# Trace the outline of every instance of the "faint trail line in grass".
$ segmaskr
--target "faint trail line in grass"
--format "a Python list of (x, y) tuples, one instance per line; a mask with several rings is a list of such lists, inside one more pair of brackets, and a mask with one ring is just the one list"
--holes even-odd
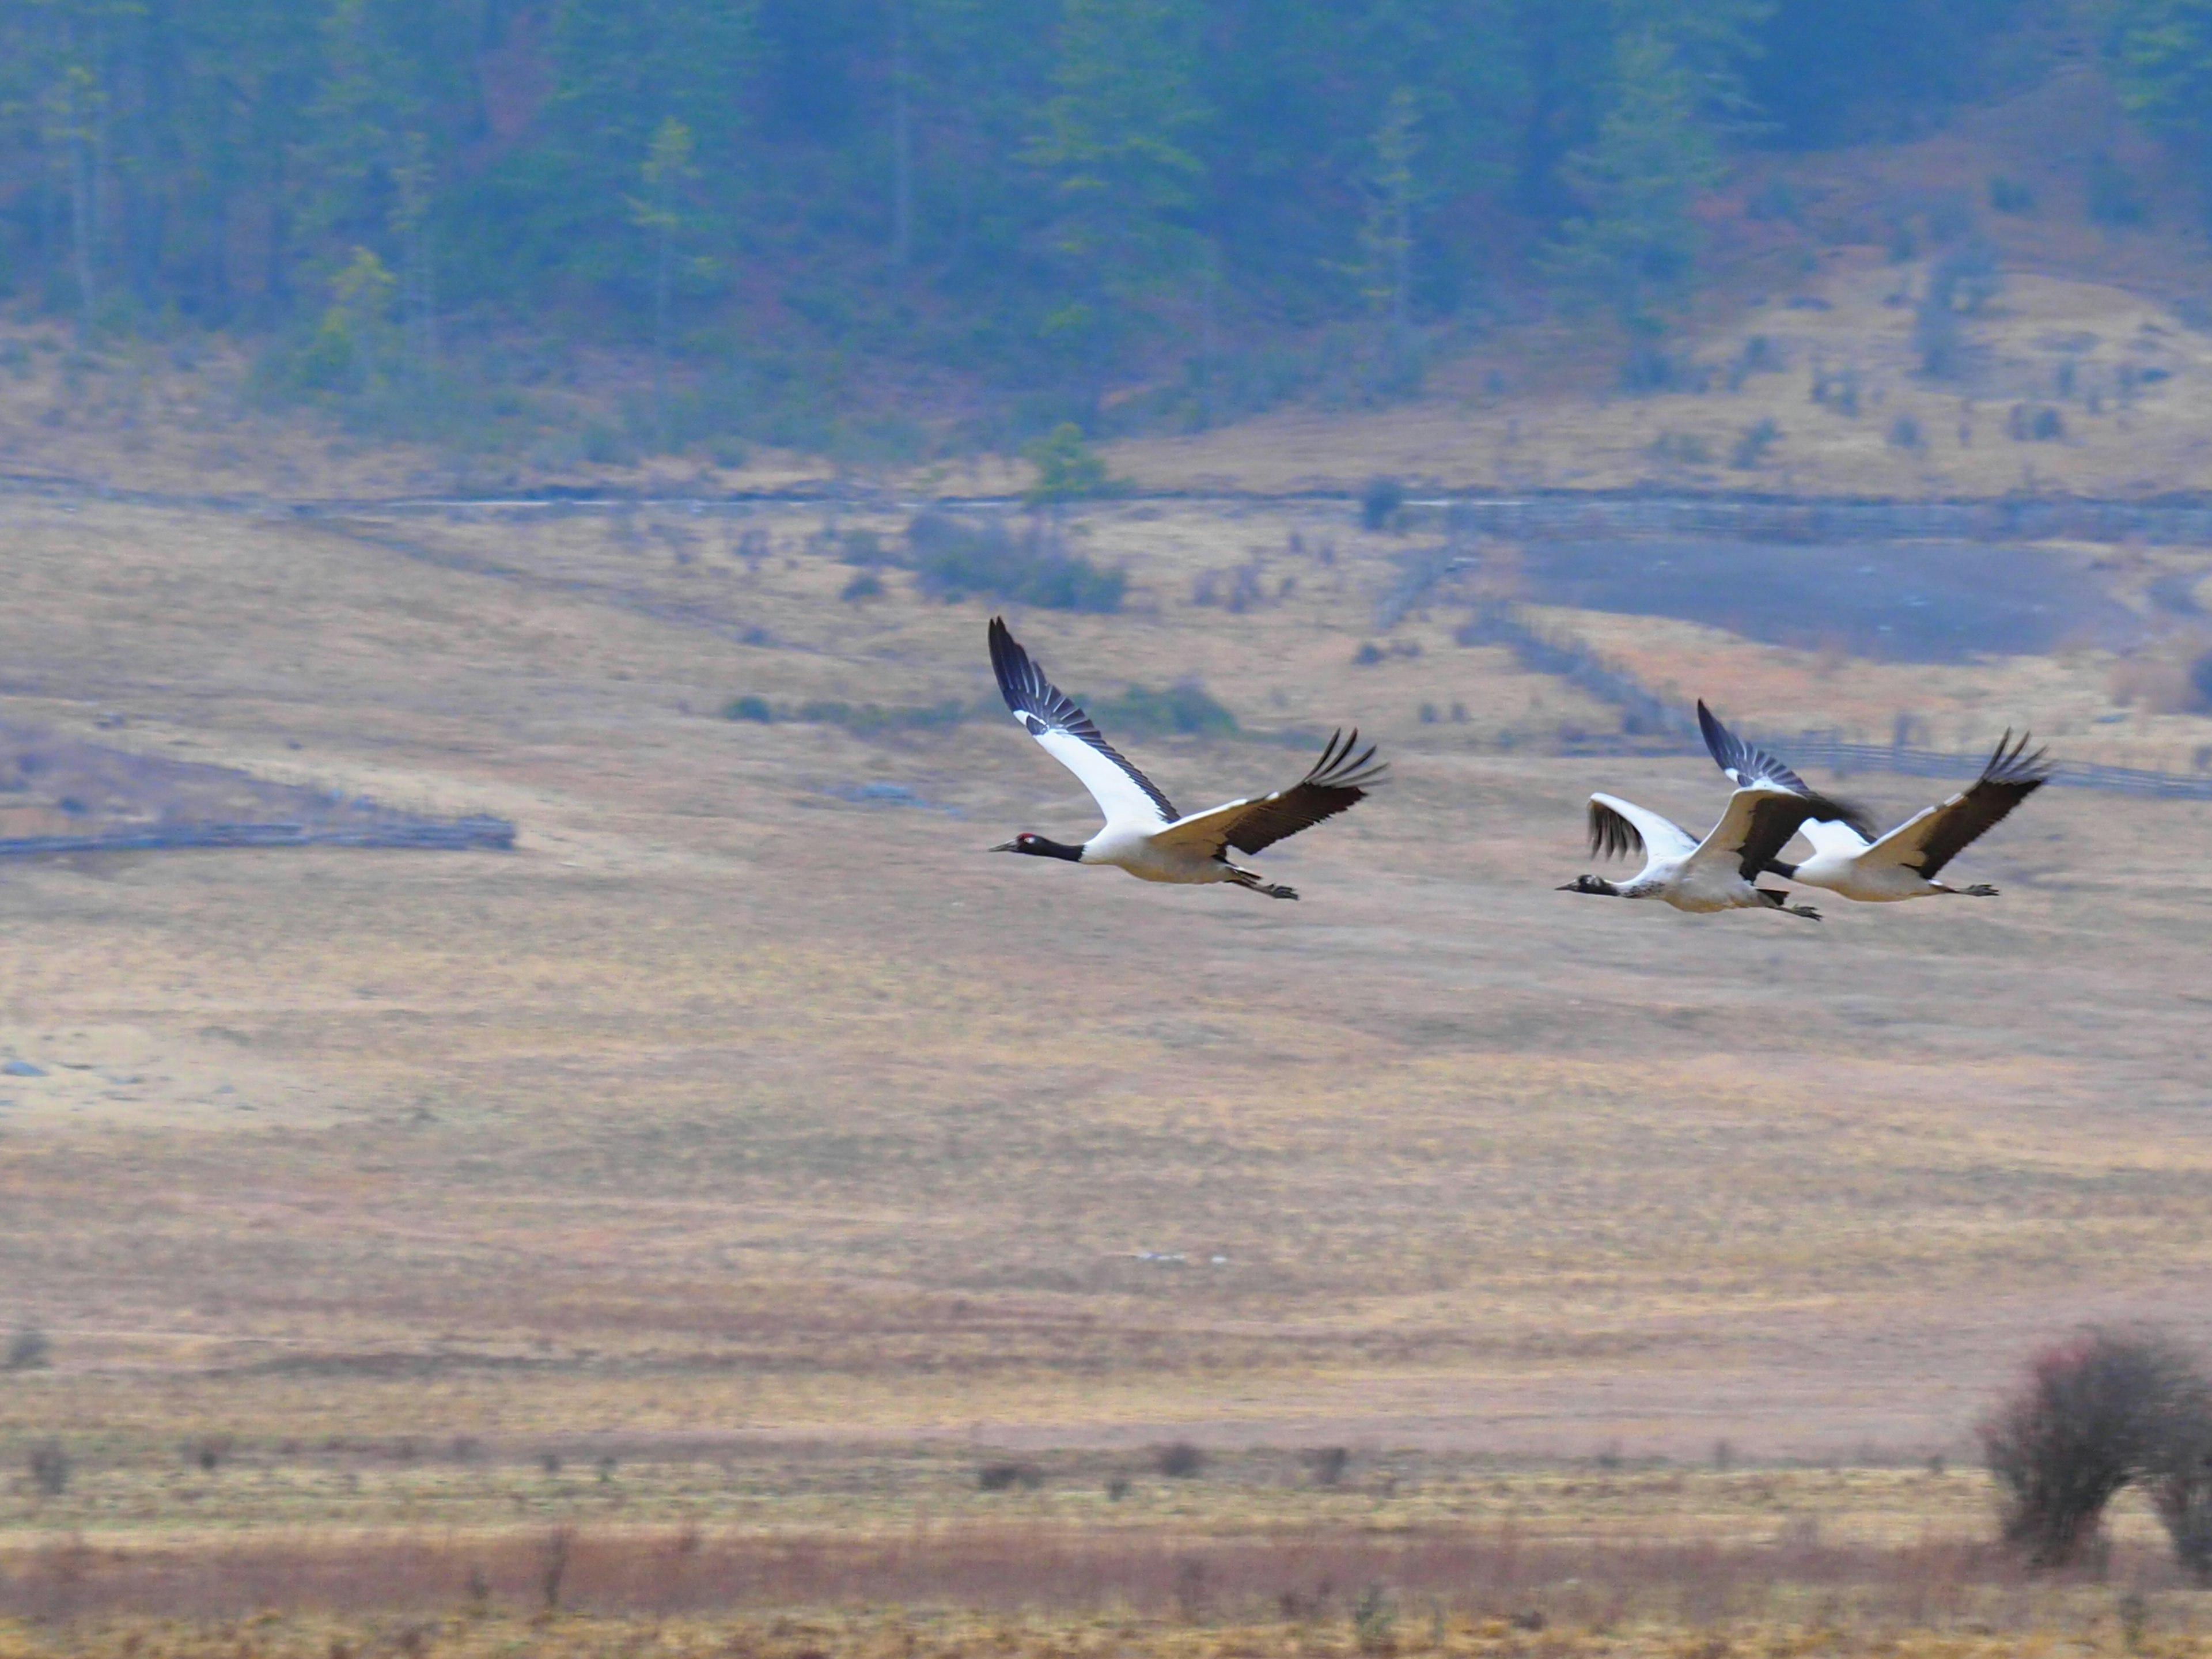
[[(677, 604), (645, 597), (634, 590), (580, 578), (550, 576), (477, 556), (431, 546), (344, 519), (313, 516), (301, 519), (305, 526), (441, 568), (507, 582), (526, 590), (606, 605), (664, 624), (706, 631), (737, 645), (763, 646), (757, 625), (741, 625), (701, 606)], [(775, 647), (817, 656), (823, 653), (803, 644), (778, 640)]]
[[(1450, 513), (1468, 532), (1520, 538), (1706, 534), (1759, 541), (2066, 539), (2113, 543), (2140, 536), (2155, 543), (2212, 542), (2212, 495), (2178, 491), (2142, 499), (2017, 495), (1920, 501), (1849, 495), (1794, 495), (1729, 491), (1698, 492), (1539, 489), (1518, 491), (1431, 489), (1409, 496), (1406, 506), (1419, 512)], [(313, 500), (132, 489), (64, 475), (0, 473), (0, 492), (58, 501), (74, 500), (289, 518), (307, 523), (390, 514), (623, 513), (648, 508), (706, 514), (764, 507), (873, 506), (890, 510), (1022, 507), (1019, 495), (923, 495), (831, 483), (699, 495), (548, 489), (538, 495), (374, 497)], [(1356, 489), (1265, 490), (1142, 489), (1113, 499), (1115, 506), (1150, 501), (1287, 506), (1352, 503)]]

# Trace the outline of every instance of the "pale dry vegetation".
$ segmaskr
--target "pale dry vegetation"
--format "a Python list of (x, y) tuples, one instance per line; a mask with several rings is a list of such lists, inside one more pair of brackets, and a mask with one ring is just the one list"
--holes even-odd
[[(2113, 1309), (2201, 1324), (2203, 1067), (2203, 807), (2049, 791), (1973, 856), (2004, 901), (1796, 919), (1626, 915), (1550, 890), (1582, 866), (1581, 795), (1603, 782), (1696, 821), (1721, 788), (1702, 760), (1554, 756), (1567, 724), (1601, 732), (1611, 711), (1452, 635), (1455, 599), (1377, 625), (1408, 542), (1329, 517), (1121, 507), (1073, 518), (1074, 544), (1131, 577), (1121, 615), (1024, 614), (1020, 629), (1057, 678), (1091, 696), (1200, 677), (1249, 734), (1132, 743), (1169, 792), (1194, 799), (1286, 778), (1321, 729), (1356, 720), (1383, 738), (1397, 775), (1375, 804), (1267, 855), (1308, 896), (1276, 907), (981, 854), (1012, 830), (1079, 830), (1089, 804), (1000, 718), (870, 736), (825, 721), (724, 720), (732, 696), (920, 707), (988, 698), (981, 601), (926, 599), (898, 568), (861, 605), (835, 531), (897, 532), (890, 515), (360, 520), (341, 526), (8, 500), (12, 595), (0, 622), (11, 722), (521, 825), (514, 854), (215, 854), (11, 864), (0, 887), (0, 1048), (44, 1073), (0, 1076), (0, 1325), (45, 1332), (48, 1364), (0, 1374), (0, 1548), (11, 1596), (74, 1584), (240, 1586), (206, 1564), (336, 1551), (318, 1583), (382, 1582), (344, 1549), (415, 1551), (425, 1617), (464, 1601), (474, 1550), (499, 1615), (422, 1641), (516, 1640), (534, 1553), (572, 1527), (578, 1586), (623, 1553), (718, 1562), (678, 1604), (726, 1605), (757, 1538), (1014, 1537), (1139, 1563), (1126, 1595), (1169, 1611), (1183, 1540), (1311, 1534), (1352, 1564), (1367, 1539), (1444, 1537), (1436, 1578), (1387, 1575), (1442, 1601), (1447, 1646), (1505, 1615), (1465, 1589), (1502, 1532), (1562, 1547), (1746, 1549), (1743, 1582), (1796, 1582), (1760, 1550), (1816, 1544), (1887, 1583), (1894, 1550), (1990, 1534), (1988, 1483), (1954, 1467), (1982, 1404), (2034, 1338)], [(281, 1622), (252, 1641), (379, 1645), (397, 1633)], [(1626, 1641), (1604, 1609), (1559, 1605), (1556, 1644)], [(1322, 1644), (1347, 1644), (1359, 1585), (1338, 1576)], [(2140, 1503), (2115, 1523), (2122, 1555), (2162, 1547)], [(1161, 1475), (1153, 1449), (1185, 1440), (1205, 1454), (1196, 1476)], [(85, 1642), (235, 1640), (118, 1624)], [(62, 1491), (40, 1491), (27, 1460), (50, 1443), (69, 1460)], [(860, 1576), (818, 1594), (889, 1600), (911, 1581)], [(1820, 1628), (1819, 1611), (1761, 1602), (1771, 1632)], [(1352, 1448), (1340, 1480), (1316, 1481), (1305, 1448)], [(987, 1492), (977, 1470), (1000, 1461), (1040, 1471)], [(618, 1624), (560, 1626), (582, 1644), (629, 1642)], [(1857, 780), (1893, 811), (1923, 786)], [(1655, 1610), (1655, 1644), (1710, 1617)], [(1215, 1640), (1147, 1623), (1130, 1644)], [(1287, 1648), (1300, 1620), (1236, 1640)], [(1431, 1628), (1401, 1602), (1394, 1641)]]

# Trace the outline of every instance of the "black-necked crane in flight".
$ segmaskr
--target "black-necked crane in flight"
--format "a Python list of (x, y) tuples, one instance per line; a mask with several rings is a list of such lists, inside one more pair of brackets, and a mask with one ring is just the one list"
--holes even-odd
[(1230, 883), (1274, 898), (1296, 899), (1297, 892), (1228, 860), (1229, 849), (1250, 855), (1358, 803), (1383, 774), (1372, 746), (1357, 753), (1358, 732), (1334, 734), (1306, 777), (1289, 788), (1181, 817), (1161, 790), (1108, 742), (1079, 706), (1049, 682), (999, 617), (988, 623), (988, 647), (1000, 688), (1018, 723), (1084, 784), (1104, 817), (1104, 826), (1084, 843), (1066, 844), (1026, 831), (990, 850), (1114, 866), (1147, 881), (1188, 884)]
[[(1765, 867), (1784, 878), (1862, 902), (1881, 902), (1948, 894), (1994, 897), (1999, 890), (1986, 883), (1954, 888), (1935, 879), (1946, 865), (2046, 781), (2051, 771), (2043, 750), (2027, 754), (2027, 734), (2015, 741), (2008, 729), (1972, 785), (1937, 805), (1928, 807), (1876, 839), (1870, 825), (1808, 817), (1801, 828), (1814, 850), (1812, 857), (1794, 866), (1771, 857)], [(1759, 781), (1810, 797), (1813, 793), (1788, 765), (1729, 731), (1699, 702), (1700, 727), (1715, 761), (1738, 786)]]
[(1737, 908), (1777, 908), (1818, 921), (1820, 913), (1809, 905), (1790, 904), (1785, 892), (1757, 885), (1758, 878), (1801, 827), (1817, 814), (1840, 819), (1856, 818), (1857, 810), (1808, 791), (1800, 793), (1768, 780), (1755, 779), (1733, 793), (1719, 823), (1700, 841), (1661, 814), (1610, 794), (1593, 793), (1588, 804), (1591, 854), (1643, 854), (1646, 862), (1637, 876), (1619, 883), (1586, 873), (1558, 890), (1659, 901), (1686, 912), (1706, 913)]

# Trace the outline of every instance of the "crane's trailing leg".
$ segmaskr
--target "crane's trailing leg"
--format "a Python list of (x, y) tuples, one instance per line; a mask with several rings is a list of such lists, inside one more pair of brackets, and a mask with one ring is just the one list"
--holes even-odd
[(1786, 893), (1777, 890), (1758, 889), (1759, 896), (1769, 906), (1788, 913), (1816, 921), (1823, 920), (1819, 910), (1811, 905), (1790, 903)]
[(1231, 879), (1237, 884), (1269, 897), (1297, 901), (1299, 896), (1296, 890), (1287, 886), (1267, 882), (1256, 872), (1238, 866), (1230, 866)]

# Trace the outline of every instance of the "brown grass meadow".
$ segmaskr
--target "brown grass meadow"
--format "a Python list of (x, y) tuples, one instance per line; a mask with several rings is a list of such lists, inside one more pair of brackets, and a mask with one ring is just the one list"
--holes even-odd
[[(2124, 1505), (2102, 1574), (2033, 1581), (1996, 1553), (1972, 1425), (2030, 1346), (2086, 1319), (2155, 1319), (2206, 1334), (2208, 805), (2048, 789), (1972, 855), (2005, 896), (1795, 917), (1646, 915), (1553, 891), (1583, 868), (1581, 798), (1603, 785), (1702, 823), (1720, 788), (1702, 761), (1558, 753), (1617, 717), (1494, 649), (1453, 645), (1454, 589), (1386, 631), (1374, 619), (1406, 540), (1359, 533), (1342, 509), (1123, 503), (1073, 515), (1074, 544), (1133, 578), (1119, 617), (1016, 616), (1049, 672), (1087, 697), (1196, 675), (1237, 715), (1242, 738), (1127, 739), (1167, 791), (1190, 804), (1289, 780), (1340, 721), (1381, 738), (1395, 776), (1376, 801), (1266, 856), (1297, 906), (982, 854), (1015, 829), (1087, 834), (1088, 801), (1003, 719), (890, 732), (722, 718), (733, 696), (914, 708), (988, 696), (981, 603), (927, 599), (898, 572), (851, 601), (835, 534), (898, 521), (869, 509), (296, 519), (1, 496), (0, 720), (64, 736), (520, 825), (514, 853), (246, 852), (62, 857), (0, 868), (0, 1052), (39, 1071), (0, 1079), (0, 1322), (46, 1333), (52, 1364), (0, 1374), (1, 1653), (381, 1654), (1138, 1655), (2196, 1651), (2210, 1608), (2172, 1578), (2148, 1514)], [(2064, 754), (2158, 760), (2202, 720), (2112, 736), (2113, 658), (2093, 649), (1923, 671), (1757, 646), (1714, 629), (1583, 613), (1553, 618), (1662, 678), (1880, 730), (1907, 700), (1950, 740), (2031, 720)], [(1197, 603), (1209, 571), (1265, 577), (1245, 609)], [(1887, 815), (1924, 802), (1926, 783), (1852, 779)], [(1161, 1474), (1155, 1449), (1186, 1440), (1205, 1455), (1187, 1478)], [(66, 1462), (59, 1491), (29, 1472), (39, 1447)]]

